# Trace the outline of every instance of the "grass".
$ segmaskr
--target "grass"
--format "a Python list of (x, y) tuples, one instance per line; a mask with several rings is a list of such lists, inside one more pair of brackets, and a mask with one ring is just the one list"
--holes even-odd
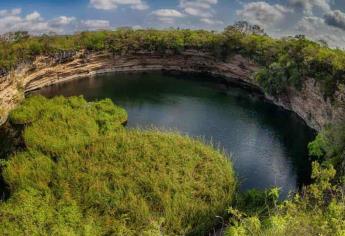
[(6, 163), (2, 173), (11, 190), (11, 197), (5, 202), (0, 203), (0, 234), (5, 235), (165, 235), (204, 235), (217, 223), (217, 216), (225, 213), (224, 209), (231, 204), (236, 185), (233, 169), (228, 159), (221, 153), (200, 141), (171, 132), (164, 133), (154, 130), (126, 130), (121, 125), (127, 118), (126, 112), (108, 100), (90, 103), (79, 97), (67, 98), (59, 97), (51, 100), (41, 97), (33, 97), (24, 101), (23, 105), (11, 113), (10, 118), (11, 122), (25, 125), (23, 139), (26, 146), (25, 150), (12, 156)]

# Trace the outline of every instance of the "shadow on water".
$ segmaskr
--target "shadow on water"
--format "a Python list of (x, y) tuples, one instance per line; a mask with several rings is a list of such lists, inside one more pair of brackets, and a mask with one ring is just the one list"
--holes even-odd
[(315, 134), (296, 114), (284, 110), (264, 100), (262, 96), (232, 84), (226, 84), (224, 80), (207, 75), (179, 73), (165, 73), (112, 73), (85, 79), (77, 80), (44, 88), (36, 92), (48, 97), (59, 95), (69, 96), (82, 95), (89, 101), (110, 98), (117, 104), (127, 109), (129, 115), (128, 128), (147, 128), (153, 126), (164, 129), (172, 129), (193, 136), (204, 137), (207, 141), (211, 140), (231, 155), (241, 183), (241, 190), (256, 188), (262, 189), (277, 186), (282, 189), (282, 197), (286, 197), (290, 191), (294, 191), (302, 184), (310, 183), (310, 162), (307, 151), (307, 144), (314, 138)]

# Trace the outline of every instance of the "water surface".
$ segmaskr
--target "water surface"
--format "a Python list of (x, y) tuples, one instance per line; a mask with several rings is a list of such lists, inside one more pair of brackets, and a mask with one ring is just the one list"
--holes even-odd
[(307, 143), (313, 139), (313, 132), (294, 114), (269, 103), (247, 91), (237, 87), (229, 87), (214, 81), (214, 78), (199, 75), (183, 74), (176, 75), (157, 73), (144, 73), (134, 74), (112, 73), (91, 78), (82, 79), (48, 87), (35, 92), (50, 97), (57, 95), (71, 96), (76, 95), (83, 95), (88, 101), (110, 98), (117, 104), (127, 109), (129, 115), (128, 128), (138, 127), (143, 128), (158, 127), (163, 129), (176, 130), (192, 136), (204, 137), (207, 141), (211, 141), (230, 154), (241, 183), (240, 188), (244, 190), (254, 188), (262, 189), (274, 186), (281, 187), (283, 197), (287, 196), (289, 191), (294, 191), (299, 186), (309, 180), (310, 172), (310, 165), (307, 154)]

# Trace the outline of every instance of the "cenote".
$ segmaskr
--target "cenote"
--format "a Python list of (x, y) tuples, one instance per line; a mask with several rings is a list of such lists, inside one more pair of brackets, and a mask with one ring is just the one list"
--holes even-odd
[(50, 86), (34, 92), (49, 97), (60, 95), (69, 96), (82, 95), (89, 101), (111, 98), (115, 103), (127, 109), (129, 116), (127, 128), (150, 128), (154, 127), (165, 130), (173, 130), (196, 137), (200, 137), (222, 149), (231, 156), (239, 179), (241, 191), (253, 188), (262, 189), (277, 186), (281, 188), (282, 197), (286, 197), (290, 191), (294, 191), (302, 184), (308, 183), (310, 174), (310, 162), (307, 151), (307, 145), (314, 137), (314, 133), (296, 114), (284, 110), (268, 102), (249, 91), (234, 85), (228, 85), (213, 77), (204, 75), (149, 72), (151, 73), (112, 73), (101, 75), (91, 78), (76, 80), (61, 84)]

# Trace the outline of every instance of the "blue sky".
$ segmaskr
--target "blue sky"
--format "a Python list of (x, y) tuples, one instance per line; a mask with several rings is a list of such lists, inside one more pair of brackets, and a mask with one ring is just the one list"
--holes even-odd
[(84, 30), (111, 29), (127, 25), (136, 28), (145, 28), (149, 27), (160, 28), (176, 27), (185, 28), (199, 28), (213, 30), (220, 30), (238, 20), (245, 20), (251, 23), (261, 25), (271, 35), (277, 37), (299, 34), (304, 34), (313, 40), (326, 40), (331, 46), (345, 48), (345, 0), (270, 0), (262, 1), (240, 0), (0, 0), (0, 33), (18, 30), (27, 30), (34, 34), (40, 34), (52, 31), (59, 33), (71, 33)]

